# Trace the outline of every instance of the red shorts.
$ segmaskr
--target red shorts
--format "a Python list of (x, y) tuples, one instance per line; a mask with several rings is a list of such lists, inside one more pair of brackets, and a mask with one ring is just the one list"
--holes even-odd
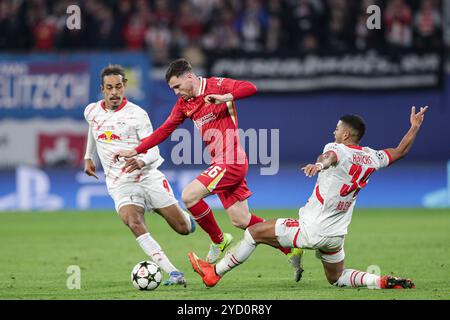
[(238, 201), (242, 201), (248, 198), (253, 193), (248, 189), (245, 177), (248, 170), (248, 164), (241, 165), (213, 164), (196, 178), (213, 194), (217, 194), (225, 209), (227, 209)]

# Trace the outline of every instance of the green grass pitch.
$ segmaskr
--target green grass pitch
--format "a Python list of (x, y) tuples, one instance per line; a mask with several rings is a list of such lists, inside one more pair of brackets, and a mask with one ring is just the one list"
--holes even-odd
[[(151, 233), (159, 242), (173, 263), (186, 273), (188, 287), (161, 287), (154, 291), (139, 291), (133, 288), (130, 279), (130, 271), (136, 263), (146, 258), (131, 234), (113, 211), (39, 213), (35, 212), (21, 213), (0, 213), (0, 299), (177, 299), (181, 300), (200, 299), (362, 299), (450, 299), (450, 210), (402, 209), (356, 209), (345, 245), (347, 267), (365, 271), (370, 265), (378, 265), (382, 274), (392, 274), (411, 277), (418, 287), (412, 290), (378, 290), (339, 288), (329, 285), (324, 276), (320, 261), (316, 259), (313, 251), (307, 251), (305, 257), (305, 271), (301, 283), (294, 283), (291, 269), (282, 253), (262, 244), (246, 263), (226, 275), (216, 287), (207, 290), (198, 275), (191, 269), (187, 256), (188, 251), (194, 251), (200, 256), (205, 257), (210, 240), (200, 228), (190, 236), (181, 236), (172, 231), (162, 218), (153, 214), (147, 214), (146, 219)], [(75, 264), (81, 268), (81, 290), (70, 290), (66, 288), (67, 267)], [(215, 215), (222, 229), (233, 234), (236, 241), (242, 237), (243, 231), (233, 227), (223, 211), (216, 210)], [(286, 217), (297, 217), (297, 210), (254, 210), (265, 218)]]

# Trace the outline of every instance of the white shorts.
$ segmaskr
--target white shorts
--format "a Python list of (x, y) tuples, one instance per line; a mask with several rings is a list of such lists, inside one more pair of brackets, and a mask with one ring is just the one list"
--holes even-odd
[(149, 211), (156, 209), (164, 208), (179, 202), (177, 200), (174, 196), (171, 186), (163, 173), (156, 169), (150, 171), (149, 175), (139, 182), (135, 182), (125, 183), (113, 189), (109, 190), (110, 195), (114, 201), (116, 211), (119, 212), (120, 208), (125, 205), (135, 205), (143, 208)]
[(344, 246), (344, 236), (324, 237), (319, 235), (306, 227), (300, 220), (294, 219), (277, 219), (275, 227), (275, 234), (279, 243), (284, 247), (293, 247), (316, 250), (316, 257), (321, 260), (328, 263), (337, 263), (343, 261), (345, 257)]

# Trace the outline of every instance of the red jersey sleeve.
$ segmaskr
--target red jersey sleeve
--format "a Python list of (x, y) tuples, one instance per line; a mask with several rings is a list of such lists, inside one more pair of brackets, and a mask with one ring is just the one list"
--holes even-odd
[(134, 149), (139, 153), (143, 153), (165, 140), (186, 118), (184, 114), (180, 109), (177, 103), (174, 107), (171, 113), (164, 123), (149, 136), (142, 140), (141, 144)]
[(256, 93), (258, 91), (257, 90), (256, 86), (252, 83), (248, 81), (237, 80), (226, 78), (225, 78), (222, 84), (222, 94), (224, 94), (228, 93), (232, 94), (234, 100), (237, 100), (245, 98), (250, 96)]

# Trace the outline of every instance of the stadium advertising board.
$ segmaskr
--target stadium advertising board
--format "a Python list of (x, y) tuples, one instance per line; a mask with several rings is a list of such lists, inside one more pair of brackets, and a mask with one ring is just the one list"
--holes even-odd
[(400, 55), (368, 51), (364, 52), (350, 52), (339, 54), (272, 55), (241, 54), (218, 56), (209, 56), (207, 72), (212, 76), (221, 76), (254, 81), (260, 92), (302, 92), (331, 89), (336, 90), (388, 90), (441, 87), (443, 83), (443, 56), (437, 52), (421, 53), (413, 52), (405, 53)]
[[(108, 193), (103, 172), (98, 163), (98, 174), (99, 180), (88, 176), (81, 169), (73, 168), (63, 168), (43, 169), (32, 166), (21, 165), (12, 170), (0, 170), (0, 211), (17, 210), (48, 210), (75, 209), (79, 210), (102, 209), (114, 210), (114, 204)], [(369, 188), (365, 189), (358, 201), (358, 206), (363, 207), (443, 207), (447, 205), (446, 190), (440, 188), (445, 185), (446, 177), (442, 173), (443, 169), (439, 166), (430, 166), (423, 170), (424, 165), (406, 166), (394, 166), (390, 169), (391, 175), (378, 175)], [(268, 176), (260, 176), (258, 168), (250, 168), (248, 175), (249, 186), (254, 194), (249, 198), (249, 205), (254, 208), (276, 209), (301, 207), (308, 200), (315, 183), (313, 179), (299, 179), (300, 174), (297, 167), (282, 167), (278, 175)], [(184, 187), (198, 175), (201, 169), (189, 169), (171, 168), (173, 169), (161, 169), (169, 181), (176, 198), (181, 200), (181, 193)], [(212, 208), (222, 208), (218, 197), (212, 196), (205, 199)], [(419, 183), (408, 183), (409, 188), (404, 188), (405, 181), (410, 181), (414, 171), (414, 181)], [(387, 194), (386, 190), (397, 190)]]
[(141, 105), (147, 105), (149, 98), (149, 79), (150, 63), (148, 57), (142, 54), (134, 53), (117, 53), (113, 54), (60, 54), (0, 55), (0, 118), (25, 118), (38, 117), (51, 118), (66, 117), (83, 118), (83, 111), (87, 104), (102, 98), (99, 86), (101, 69), (110, 63), (123, 65), (126, 69), (128, 80), (127, 96), (133, 101)]

